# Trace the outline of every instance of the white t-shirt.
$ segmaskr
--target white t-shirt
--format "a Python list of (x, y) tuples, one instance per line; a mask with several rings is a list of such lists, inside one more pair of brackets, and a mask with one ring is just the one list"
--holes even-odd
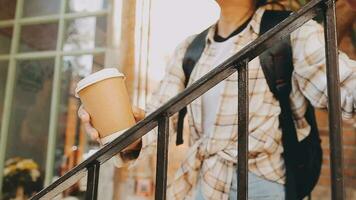
[[(225, 81), (223, 81), (218, 84), (205, 93), (202, 97), (202, 117), (203, 131), (204, 135), (210, 135), (212, 131), (212, 128), (215, 122), (218, 109), (218, 105), (220, 101), (221, 97), (221, 93), (223, 92)], [(215, 58), (212, 62), (211, 68), (210, 70), (216, 67), (232, 55), (234, 49), (236, 45), (234, 43), (236, 39), (233, 39), (237, 36), (234, 36), (223, 42), (212, 42), (209, 47), (214, 49), (217, 53)]]

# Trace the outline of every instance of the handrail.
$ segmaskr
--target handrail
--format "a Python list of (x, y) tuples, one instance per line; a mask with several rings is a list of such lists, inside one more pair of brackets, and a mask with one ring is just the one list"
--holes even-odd
[[(167, 160), (168, 140), (168, 118), (190, 103), (211, 88), (238, 70), (243, 67), (247, 67), (247, 63), (263, 52), (268, 48), (272, 47), (274, 43), (285, 37), (319, 13), (323, 13), (327, 22), (325, 23), (327, 44), (326, 46), (327, 54), (327, 64), (329, 69), (332, 64), (334, 68), (337, 68), (337, 60), (335, 30), (335, 4), (334, 0), (313, 0), (302, 8), (294, 13), (278, 25), (249, 44), (240, 51), (231, 57), (187, 88), (182, 92), (170, 100), (161, 107), (121, 135), (121, 136), (102, 148), (96, 153), (68, 172), (53, 183), (35, 195), (30, 199), (50, 199), (62, 192), (78, 181), (88, 173), (88, 182), (89, 193), (85, 199), (97, 199), (97, 183), (99, 169), (101, 165), (114, 156), (130, 144), (142, 137), (154, 128), (158, 126), (158, 149), (157, 170), (156, 199), (165, 199), (166, 187)], [(333, 199), (343, 199), (342, 164), (335, 163), (341, 159), (335, 159), (335, 157), (342, 157), (340, 136), (334, 136), (340, 134), (341, 128), (337, 127), (331, 136), (334, 142), (331, 147), (337, 153), (331, 153), (332, 160), (336, 161), (331, 163), (333, 175), (333, 183), (337, 183), (333, 187)], [(239, 197), (246, 200), (247, 194), (247, 188), (246, 184), (247, 176), (247, 167), (244, 168), (239, 165), (239, 169), (243, 170), (241, 179), (243, 179), (241, 187), (246, 188), (246, 191), (239, 192)], [(331, 99), (331, 104), (337, 105), (339, 94), (336, 87), (330, 87), (330, 96), (335, 95), (336, 97)], [(245, 155), (239, 155), (238, 161), (247, 166), (247, 145), (245, 145)], [(328, 75), (328, 85), (338, 85), (338, 77)], [(331, 113), (333, 119), (340, 121), (340, 117), (336, 114), (340, 110), (333, 106)], [(247, 130), (245, 126), (240, 129), (245, 131), (245, 137), (247, 134)], [(246, 107), (246, 99), (241, 101)], [(333, 73), (337, 73), (337, 69), (332, 69)], [(241, 109), (241, 112), (246, 114), (246, 110)], [(246, 120), (244, 125), (248, 124)], [(329, 37), (332, 41), (328, 41)]]

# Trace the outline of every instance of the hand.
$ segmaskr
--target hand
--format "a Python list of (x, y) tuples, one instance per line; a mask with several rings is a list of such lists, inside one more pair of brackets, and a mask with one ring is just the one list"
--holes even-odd
[(100, 139), (98, 131), (91, 125), (91, 122), (89, 113), (84, 109), (83, 105), (81, 105), (78, 111), (78, 116), (80, 119), (84, 128), (85, 132), (90, 136), (92, 140), (95, 140), (100, 143)]
[[(101, 144), (100, 140), (99, 133), (92, 125), (90, 120), (90, 116), (88, 112), (85, 110), (83, 106), (80, 106), (79, 110), (78, 111), (78, 115), (81, 120), (82, 123), (85, 131), (91, 138), (92, 140), (96, 140), (97, 142)], [(145, 111), (135, 106), (132, 107), (133, 112), (136, 122), (137, 122), (145, 118)], [(141, 139), (133, 143), (123, 150), (124, 151), (131, 150), (135, 150), (140, 149), (141, 145)]]
[(145, 111), (142, 109), (138, 107), (134, 106), (132, 106), (132, 109), (136, 122), (138, 122), (144, 119), (145, 117)]

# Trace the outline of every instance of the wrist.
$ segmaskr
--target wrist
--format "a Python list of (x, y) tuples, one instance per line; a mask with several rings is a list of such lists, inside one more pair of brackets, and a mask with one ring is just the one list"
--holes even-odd
[(120, 155), (123, 160), (126, 161), (137, 159), (140, 153), (142, 147), (142, 143), (141, 138), (139, 141), (135, 142), (133, 147), (131, 148), (127, 148), (120, 152)]

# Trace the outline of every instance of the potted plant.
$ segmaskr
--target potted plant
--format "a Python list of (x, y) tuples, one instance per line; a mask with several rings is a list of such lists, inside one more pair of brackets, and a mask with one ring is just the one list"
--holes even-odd
[(26, 159), (18, 157), (12, 158), (6, 161), (5, 165), (4, 174), (4, 182), (2, 190), (3, 192), (3, 200), (23, 200), (27, 199), (37, 192), (39, 192), (42, 188), (42, 179), (40, 171), (37, 163), (30, 159)]

